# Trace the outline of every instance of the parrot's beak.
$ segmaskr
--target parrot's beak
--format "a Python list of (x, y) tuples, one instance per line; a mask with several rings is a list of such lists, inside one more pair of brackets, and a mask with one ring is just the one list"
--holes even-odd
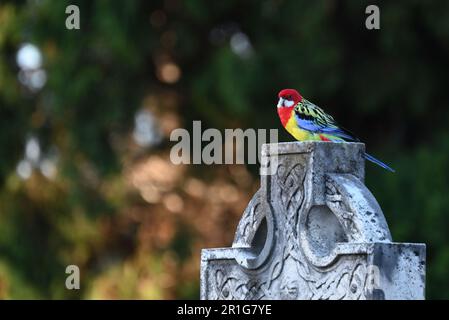
[(278, 102), (277, 107), (278, 108), (284, 107), (284, 99), (282, 98), (280, 98)]

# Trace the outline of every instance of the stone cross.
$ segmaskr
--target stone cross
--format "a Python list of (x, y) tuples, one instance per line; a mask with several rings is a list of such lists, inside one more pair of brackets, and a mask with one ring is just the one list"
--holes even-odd
[(237, 228), (234, 241), (231, 248), (203, 249), (201, 257), (201, 299), (403, 299), (425, 299), (425, 256), (426, 248), (424, 244), (394, 243), (386, 221), (379, 204), (364, 184), (364, 143), (302, 142), (291, 143), (267, 144), (262, 147), (262, 168), (267, 169), (261, 177), (261, 185), (244, 212)]

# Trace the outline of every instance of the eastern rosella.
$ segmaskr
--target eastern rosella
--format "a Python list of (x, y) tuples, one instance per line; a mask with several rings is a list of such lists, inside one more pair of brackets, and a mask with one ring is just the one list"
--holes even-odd
[[(279, 99), (277, 109), (281, 122), (285, 129), (296, 139), (300, 141), (304, 141), (309, 140), (313, 141), (354, 142), (359, 142), (360, 140), (347, 130), (339, 126), (333, 118), (333, 117), (327, 114), (319, 107), (308, 101), (304, 98), (294, 89), (284, 89), (278, 93)], [(384, 163), (365, 152), (364, 157), (368, 160), (376, 164), (389, 171), (394, 172), (394, 170)]]

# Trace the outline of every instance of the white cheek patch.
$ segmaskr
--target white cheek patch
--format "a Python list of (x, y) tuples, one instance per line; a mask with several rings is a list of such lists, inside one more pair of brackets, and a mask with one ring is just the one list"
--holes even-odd
[(285, 100), (284, 106), (287, 107), (292, 107), (294, 103), (294, 101), (289, 100)]

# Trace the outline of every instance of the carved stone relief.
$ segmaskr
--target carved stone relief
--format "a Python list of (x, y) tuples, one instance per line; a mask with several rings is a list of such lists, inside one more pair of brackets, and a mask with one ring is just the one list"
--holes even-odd
[[(363, 183), (363, 144), (316, 143), (287, 143), (278, 145), (275, 153), (268, 156), (276, 156), (278, 165), (274, 175), (261, 176), (262, 188), (253, 196), (238, 225), (232, 248), (206, 249), (202, 252), (201, 299), (386, 299), (390, 298), (419, 299), (424, 298), (425, 246), (420, 244), (400, 244), (392, 243), (390, 232), (383, 214), (376, 200)], [(400, 258), (411, 250), (418, 253), (415, 260)], [(390, 280), (396, 276), (399, 284), (408, 288), (401, 288)], [(410, 273), (419, 274), (410, 281), (406, 279)], [(374, 276), (378, 277), (373, 285), (373, 270), (377, 270)], [(400, 250), (387, 251), (400, 246)]]

